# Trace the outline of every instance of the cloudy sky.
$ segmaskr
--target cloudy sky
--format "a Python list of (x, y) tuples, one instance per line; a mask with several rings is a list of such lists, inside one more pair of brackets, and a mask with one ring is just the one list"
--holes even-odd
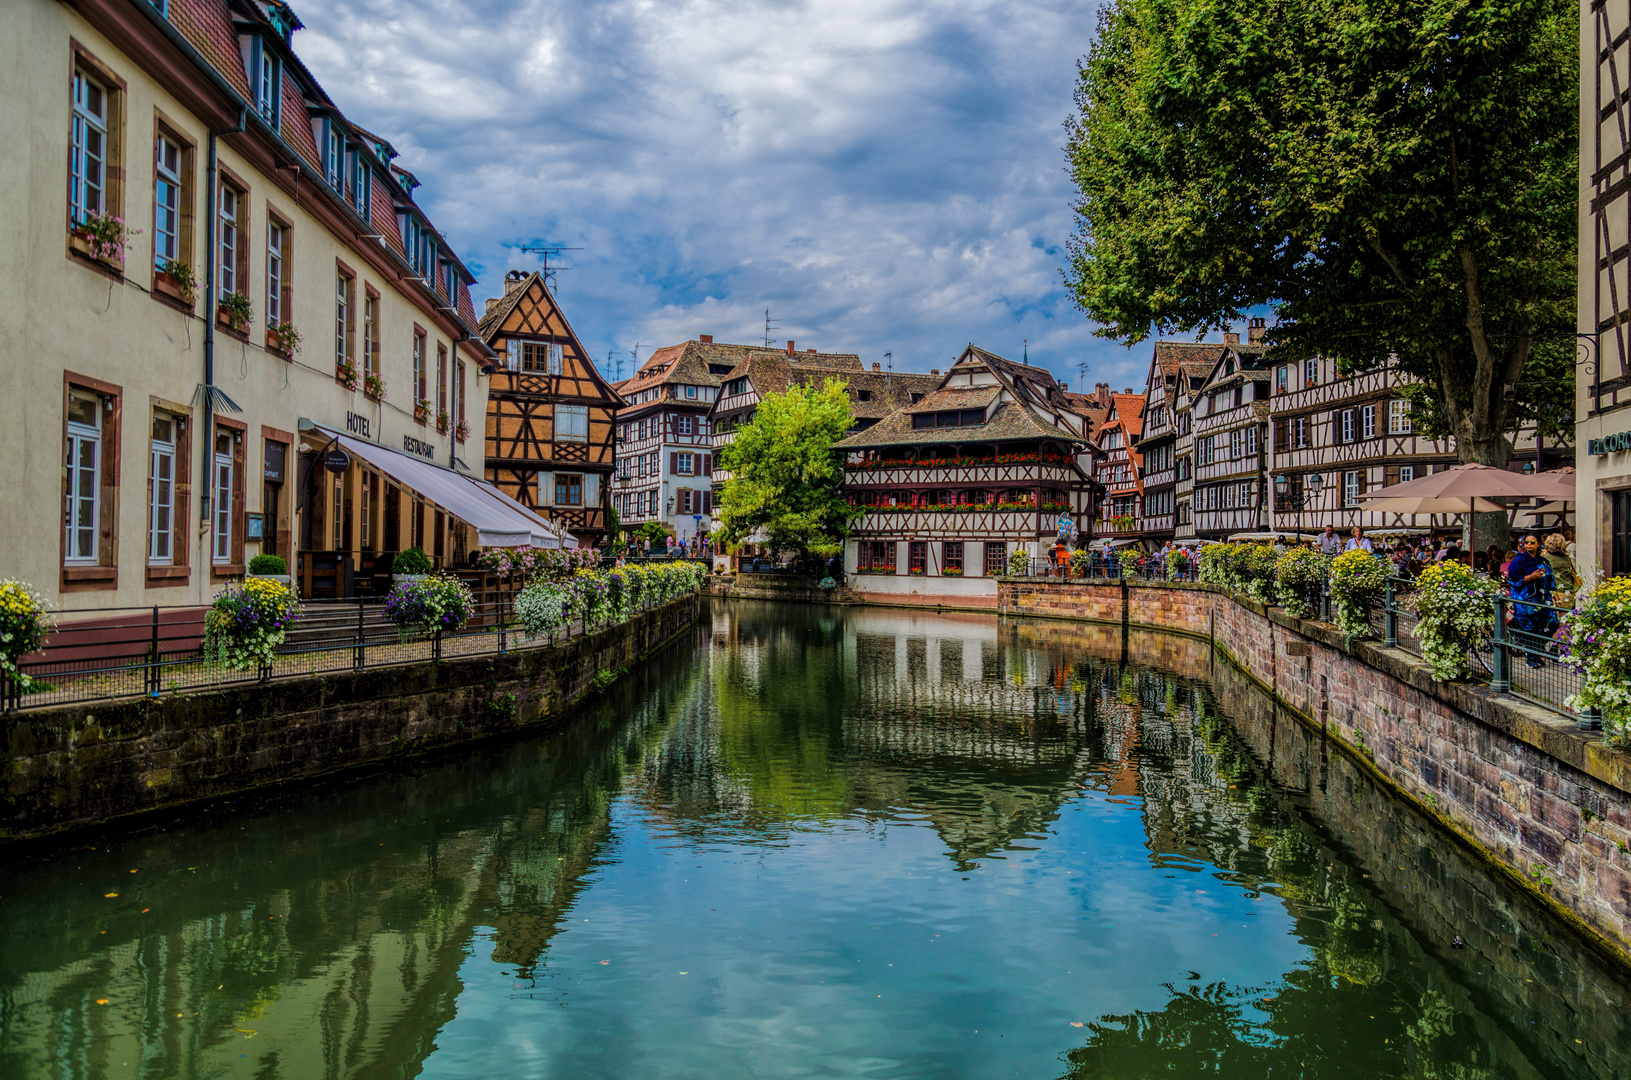
[(768, 306), (778, 342), (857, 352), (869, 363), (892, 351), (897, 370), (943, 369), (969, 340), (1017, 359), (1027, 338), (1031, 359), (1080, 385), (1079, 363), (1115, 387), (1142, 384), (1149, 351), (1097, 339), (1060, 284), (1072, 193), (1062, 150), (1078, 58), (1090, 43), (1096, 11), (1081, 0), (814, 0), (330, 0), (297, 8), (309, 25), (295, 40), (300, 54), (350, 117), (391, 140), (423, 185), (423, 203), (482, 281), (479, 297), (498, 293), (505, 270), (538, 266), (519, 246), (543, 240), (575, 247), (557, 290), (570, 320), (599, 363), (656, 347), (711, 332), (720, 341), (762, 341)]

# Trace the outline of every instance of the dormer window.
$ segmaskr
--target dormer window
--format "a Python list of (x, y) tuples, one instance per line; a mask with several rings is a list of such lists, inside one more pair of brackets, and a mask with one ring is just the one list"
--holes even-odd
[(342, 184), (343, 143), (342, 134), (332, 118), (325, 118), (322, 122), (323, 134), (322, 144), (324, 148), (324, 167), (325, 177), (330, 186), (337, 191), (341, 190)]
[(257, 111), (274, 129), (279, 127), (281, 100), (280, 66), (276, 56), (258, 36), (247, 41), (246, 58), (254, 94), (254, 104)]
[(365, 220), (370, 218), (371, 173), (361, 147), (354, 149), (351, 155), (350, 200), (357, 213)]

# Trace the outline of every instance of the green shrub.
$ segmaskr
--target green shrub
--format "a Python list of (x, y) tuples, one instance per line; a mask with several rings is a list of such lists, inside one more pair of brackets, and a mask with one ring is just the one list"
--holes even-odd
[(397, 554), (392, 565), (393, 573), (407, 575), (424, 575), (432, 573), (433, 568), (430, 560), (423, 550), (417, 547), (412, 547)]
[(1315, 614), (1318, 590), (1330, 574), (1330, 561), (1316, 549), (1299, 547), (1281, 555), (1275, 565), (1275, 578), (1279, 602), (1292, 615), (1299, 618), (1307, 618)]
[(288, 571), (287, 561), (282, 557), (275, 554), (262, 553), (255, 556), (249, 561), (248, 572), (255, 575), (286, 575)]

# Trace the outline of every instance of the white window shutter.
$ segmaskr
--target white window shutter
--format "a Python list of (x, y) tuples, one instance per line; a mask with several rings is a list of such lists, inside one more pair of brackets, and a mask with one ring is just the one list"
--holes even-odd
[(537, 477), (537, 505), (545, 507), (554, 505), (555, 486), (553, 472), (538, 472)]
[(519, 372), (521, 368), (521, 356), (522, 346), (520, 340), (512, 339), (506, 341), (507, 367), (510, 372)]

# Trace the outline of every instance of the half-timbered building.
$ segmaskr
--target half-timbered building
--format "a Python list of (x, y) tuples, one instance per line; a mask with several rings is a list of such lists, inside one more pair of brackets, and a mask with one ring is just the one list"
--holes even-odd
[(1105, 488), (1105, 498), (1098, 506), (1098, 517), (1093, 526), (1094, 535), (1135, 542), (1140, 538), (1140, 517), (1143, 507), (1142, 455), (1137, 445), (1142, 428), (1145, 397), (1130, 390), (1110, 395), (1111, 405), (1103, 425), (1094, 433), (1094, 439), (1105, 455), (1097, 471), (1097, 478)]
[(1060, 533), (1062, 520), (1081, 531), (1091, 527), (1099, 489), (1093, 475), (1100, 452), (1090, 439), (1087, 419), (1072, 406), (1058, 382), (1047, 370), (1011, 361), (970, 344), (928, 395), (837, 444), (847, 455), (844, 486), (852, 502), (867, 509), (845, 547), (852, 588), (872, 595), (945, 596), (948, 602), (995, 606), (995, 577), (1005, 573), (1013, 550), (1041, 557)]
[(699, 339), (657, 349), (634, 376), (614, 386), (626, 404), (619, 415), (617, 434), (617, 469), (613, 483), (613, 505), (624, 525), (635, 526), (654, 521), (664, 524), (677, 539), (686, 540), (696, 531), (707, 532), (713, 510), (712, 471), (713, 441), (710, 415), (723, 378), (746, 357), (747, 346), (714, 343), (710, 334)]
[(1631, 223), (1631, 96), (1625, 92), (1631, 48), (1631, 4), (1624, 0), (1594, 0), (1581, 6), (1579, 51), (1581, 102), (1579, 190), (1581, 194), (1577, 259), (1577, 329), (1582, 332), (1576, 356), (1577, 557), (1585, 577), (1631, 574), (1631, 244), (1626, 243)]
[(1266, 502), (1270, 373), (1261, 341), (1261, 320), (1254, 320), (1253, 341), (1246, 344), (1228, 340), (1202, 387), (1195, 392), (1190, 410), (1193, 428), (1194, 481), (1191, 497), (1196, 536), (1205, 539), (1222, 539), (1236, 533), (1257, 531), (1266, 528), (1269, 508)]
[[(1273, 494), (1272, 527), (1288, 531), (1312, 531), (1330, 524), (1344, 531), (1356, 525), (1372, 530), (1424, 531), (1459, 528), (1457, 516), (1404, 515), (1368, 510), (1358, 496), (1370, 490), (1412, 480), (1457, 464), (1454, 438), (1430, 439), (1415, 431), (1403, 389), (1411, 379), (1392, 365), (1345, 376), (1332, 359), (1316, 357), (1294, 362), (1279, 362), (1273, 368), (1271, 485)], [(1538, 453), (1533, 427), (1517, 433), (1514, 465), (1535, 461)]]
[(605, 538), (615, 456), (614, 423), (622, 400), (600, 375), (550, 292), (541, 273), (512, 271), (506, 276), (504, 296), (490, 299), (478, 330), (485, 343), (503, 357), (503, 368), (492, 376), (488, 398), (485, 435), (486, 475), (503, 491), (589, 545), (599, 544)]
[[(1145, 395), (1143, 426), (1137, 445), (1141, 458), (1143, 496), (1139, 524), (1139, 535), (1151, 548), (1177, 536), (1179, 495), (1180, 425), (1188, 429), (1187, 396), (1181, 383), (1196, 377), (1203, 380), (1226, 346), (1219, 344), (1159, 341), (1154, 346)], [(1185, 449), (1193, 444), (1191, 439), (1184, 439)]]

